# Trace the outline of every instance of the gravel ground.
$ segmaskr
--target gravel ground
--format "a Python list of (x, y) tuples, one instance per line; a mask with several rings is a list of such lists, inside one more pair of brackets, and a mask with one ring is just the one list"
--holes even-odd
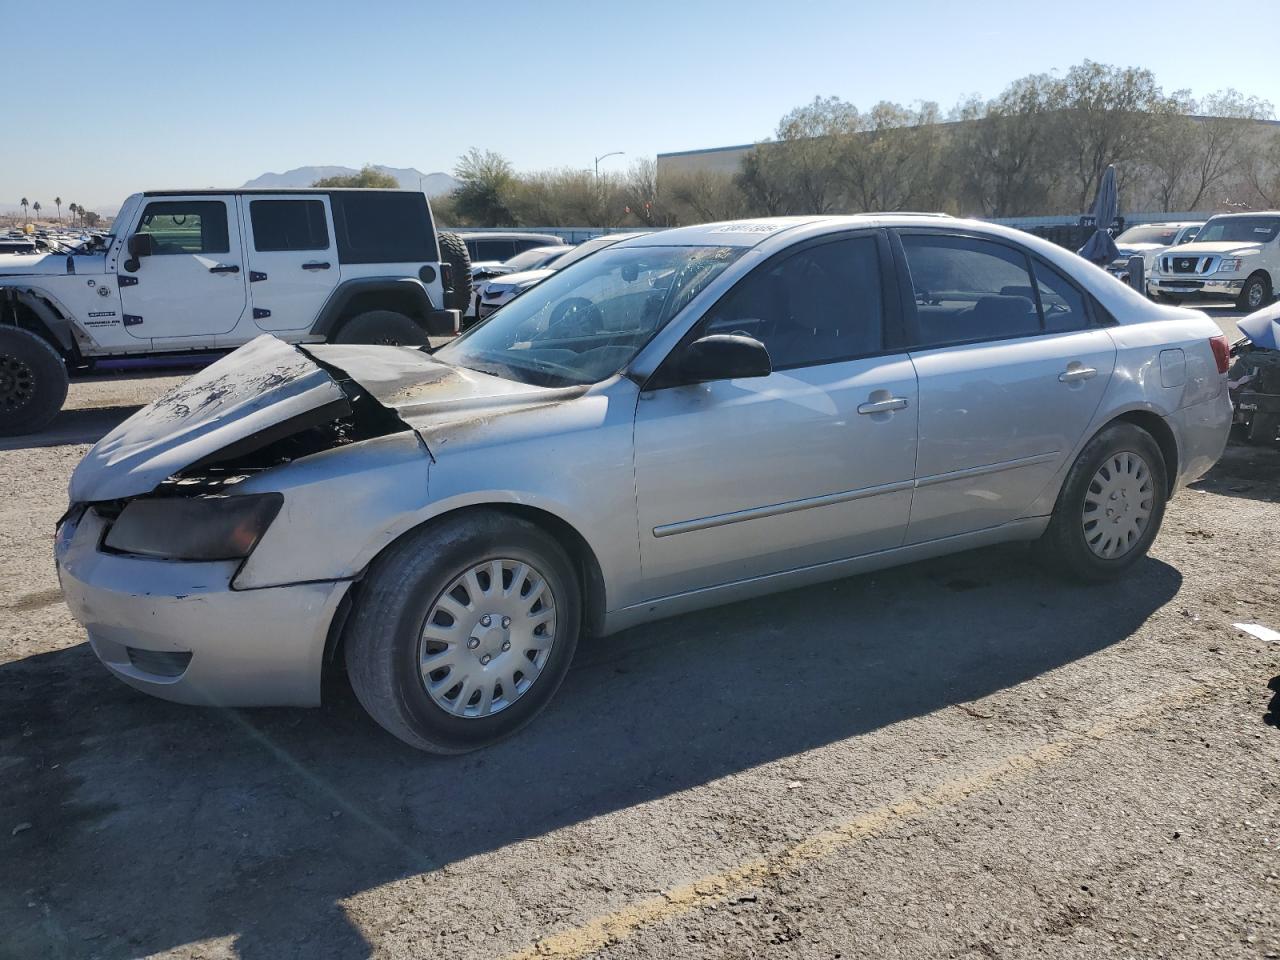
[(652, 957), (1280, 957), (1280, 650), (1233, 627), (1239, 621), (1280, 628), (1280, 451), (1235, 447), (1209, 476), (1173, 501), (1152, 555), (1118, 585), (1068, 587), (1030, 568), (1023, 548), (989, 549), (686, 616), (585, 644), (552, 708), (521, 736), (477, 755), (435, 760), (404, 747), (369, 722), (338, 680), (322, 710), (213, 711), (171, 705), (128, 690), (97, 664), (58, 595), (50, 544), (70, 471), (93, 439), (173, 380), (105, 377), (73, 385), (70, 407), (48, 434), (0, 448), (0, 571), (7, 580), (0, 621), (0, 957)]

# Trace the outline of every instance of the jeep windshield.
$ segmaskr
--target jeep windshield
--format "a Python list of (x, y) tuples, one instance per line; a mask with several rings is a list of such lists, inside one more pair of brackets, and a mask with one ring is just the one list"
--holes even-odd
[(1210, 219), (1197, 235), (1195, 242), (1242, 242), (1265, 243), (1275, 238), (1280, 229), (1280, 217), (1225, 217)]
[(584, 385), (601, 381), (625, 367), (650, 338), (745, 251), (745, 247), (642, 247), (604, 249), (557, 273), (522, 294), (481, 323), (432, 355), (449, 364), (543, 386)]

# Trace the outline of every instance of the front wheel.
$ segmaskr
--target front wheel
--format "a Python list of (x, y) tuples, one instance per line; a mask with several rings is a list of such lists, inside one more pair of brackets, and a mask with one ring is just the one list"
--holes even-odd
[(565, 676), (577, 644), (581, 619), (580, 587), (571, 562), (560, 544), (534, 524), (498, 512), (475, 511), (442, 520), (402, 538), (372, 565), (346, 631), (345, 660), (354, 693), (373, 719), (404, 742), (432, 753), (453, 754), (484, 747), (519, 730), (544, 708)]
[(1103, 430), (1086, 445), (1068, 474), (1047, 529), (1037, 543), (1037, 551), (1043, 561), (1074, 579), (1091, 583), (1117, 578), (1147, 553), (1162, 522), (1168, 487), (1165, 463), (1159, 447), (1149, 433), (1131, 423), (1114, 423)]
[(1244, 311), (1251, 312), (1259, 309), (1271, 300), (1271, 285), (1266, 275), (1260, 273), (1249, 277), (1236, 302), (1237, 308)]
[(37, 432), (47, 426), (60, 411), (67, 394), (69, 382), (66, 366), (61, 356), (47, 341), (30, 331), (16, 327), (0, 327), (0, 435), (27, 434)]

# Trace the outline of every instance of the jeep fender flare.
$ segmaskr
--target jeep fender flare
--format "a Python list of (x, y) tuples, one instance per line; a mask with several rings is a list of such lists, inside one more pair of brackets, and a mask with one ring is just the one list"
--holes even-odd
[(348, 316), (357, 299), (372, 298), (385, 299), (386, 303), (367, 309), (395, 309), (412, 317), (425, 325), (437, 310), (422, 282), (412, 277), (395, 276), (354, 278), (342, 282), (335, 288), (320, 310), (309, 332), (327, 339)]
[(79, 352), (75, 342), (69, 311), (52, 296), (42, 289), (30, 286), (0, 287), (0, 302), (7, 298), (26, 307), (35, 317), (42, 329), (33, 331), (42, 334), (64, 357), (77, 357)]

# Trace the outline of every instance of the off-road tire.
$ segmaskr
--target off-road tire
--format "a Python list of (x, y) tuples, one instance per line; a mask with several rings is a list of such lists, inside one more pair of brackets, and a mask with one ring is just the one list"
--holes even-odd
[(1270, 281), (1265, 273), (1258, 272), (1249, 277), (1236, 302), (1237, 308), (1243, 311), (1250, 312), (1257, 310), (1271, 302), (1272, 296), (1272, 289)]
[(0, 328), (0, 435), (8, 436), (38, 432), (49, 424), (60, 411), (68, 390), (68, 373), (63, 358), (48, 342), (38, 335), (22, 328), (8, 326)]
[(444, 297), (446, 309), (455, 309), (465, 314), (470, 305), (473, 293), (470, 257), (464, 241), (454, 233), (442, 232), (437, 235), (441, 262), (451, 264), (453, 283), (452, 291), (446, 291)]
[[(1048, 568), (1079, 582), (1101, 582), (1117, 578), (1147, 553), (1159, 530), (1164, 514), (1168, 488), (1166, 465), (1159, 446), (1149, 433), (1134, 424), (1122, 422), (1105, 427), (1083, 449), (1068, 473), (1047, 529), (1034, 546), (1037, 557)], [(1110, 559), (1096, 555), (1087, 542), (1083, 527), (1085, 496), (1100, 468), (1117, 453), (1137, 453), (1145, 463), (1152, 476), (1152, 505), (1150, 515), (1139, 536), (1124, 554)]]
[[(455, 754), (481, 748), (513, 734), (532, 720), (554, 695), (571, 663), (581, 627), (581, 589), (574, 567), (565, 551), (550, 535), (532, 523), (496, 511), (473, 510), (429, 524), (401, 538), (374, 561), (362, 584), (344, 632), (344, 658), (353, 692), (372, 718), (389, 732), (415, 748), (438, 754)], [(447, 714), (428, 694), (419, 667), (419, 643), (426, 618), (442, 592), (464, 571), (487, 560), (500, 558), (530, 563), (542, 573), (556, 600), (556, 637), (548, 659), (531, 686), (502, 711), (486, 717), (463, 718)]]
[(418, 323), (408, 316), (392, 310), (371, 310), (354, 316), (342, 323), (330, 340), (335, 343), (416, 346), (429, 345), (428, 334)]

